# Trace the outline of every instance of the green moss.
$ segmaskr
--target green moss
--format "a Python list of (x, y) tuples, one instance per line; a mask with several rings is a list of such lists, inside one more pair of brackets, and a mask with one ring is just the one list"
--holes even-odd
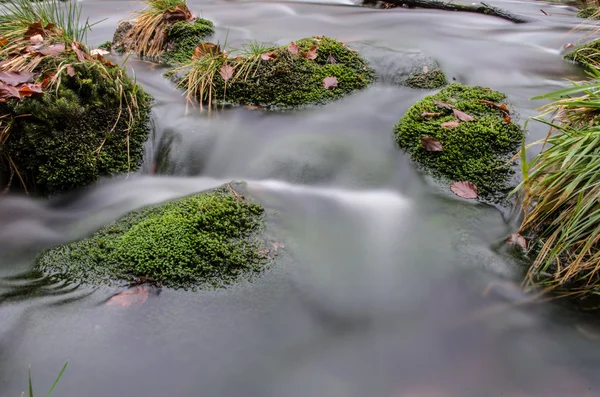
[[(61, 61), (72, 62), (75, 73), (71, 78), (63, 68), (59, 89), (45, 90), (43, 94), (22, 99), (18, 102), (10, 100), (0, 104), (0, 114), (8, 115), (11, 120), (8, 138), (0, 147), (0, 184), (8, 182), (10, 172), (9, 157), (19, 171), (28, 191), (43, 195), (59, 193), (86, 186), (101, 177), (136, 170), (141, 162), (143, 154), (143, 146), (148, 136), (151, 98), (127, 76), (119, 66), (104, 67), (97, 62), (77, 62), (75, 58), (66, 57)], [(135, 98), (138, 107), (130, 124), (127, 106), (122, 103), (120, 89), (130, 97)], [(55, 59), (42, 65), (44, 70), (56, 70), (51, 63), (60, 61)], [(16, 175), (12, 180), (13, 187), (19, 183)], [(120, 87), (116, 82), (118, 78), (121, 82)]]
[(588, 19), (588, 18), (597, 20), (600, 19), (600, 13), (598, 8), (593, 6), (589, 6), (579, 10), (577, 14), (577, 17)]
[(214, 33), (213, 23), (208, 20), (199, 18), (192, 23), (185, 21), (181, 21), (176, 23), (171, 26), (168, 32), (167, 47), (163, 55), (164, 61), (170, 64), (186, 63), (190, 61), (194, 50), (201, 41)]
[(99, 49), (102, 49), (110, 51), (112, 46), (112, 42), (110, 41), (106, 41), (98, 46)]
[(448, 84), (447, 78), (444, 73), (441, 69), (435, 69), (425, 72), (417, 73), (409, 77), (404, 83), (406, 85), (412, 88), (421, 89), (435, 89), (440, 88)]
[[(318, 45), (317, 58), (313, 60), (288, 52), (287, 45), (274, 49), (277, 58), (273, 60), (258, 59), (252, 72), (246, 79), (238, 79), (225, 85), (221, 76), (217, 74), (215, 80), (215, 92), (224, 94), (223, 102), (234, 104), (246, 104), (280, 108), (296, 107), (308, 104), (322, 104), (341, 97), (365, 87), (375, 80), (375, 72), (360, 55), (343, 44), (332, 39), (322, 37), (301, 39), (297, 43), (301, 51), (308, 51), (311, 45)], [(338, 82), (337, 88), (331, 89), (323, 88), (323, 78), (334, 76)]]
[[(523, 137), (523, 131), (518, 125), (504, 120), (504, 111), (479, 101), (490, 101), (499, 105), (507, 98), (501, 93), (480, 87), (471, 87), (453, 84), (434, 95), (426, 97), (412, 106), (394, 128), (396, 140), (400, 147), (409, 153), (412, 159), (434, 176), (452, 181), (472, 181), (478, 188), (480, 197), (493, 201), (500, 201), (509, 190), (509, 180), (513, 170), (504, 163), (518, 150)], [(475, 117), (475, 121), (462, 122), (455, 128), (442, 128), (441, 123), (456, 120), (451, 109), (437, 106), (434, 101), (450, 104), (459, 110)], [(438, 140), (444, 149), (440, 152), (428, 152), (421, 143), (421, 136), (429, 136)], [(440, 113), (433, 117), (421, 116), (425, 113)]]
[(209, 286), (220, 286), (234, 282), (241, 274), (259, 272), (267, 262), (265, 256), (261, 251), (262, 243), (258, 236), (263, 227), (263, 208), (255, 203), (235, 196), (225, 187), (133, 212), (104, 227), (89, 238), (52, 249), (41, 254), (36, 261), (36, 267), (46, 273), (50, 273), (73, 282), (92, 284), (115, 284), (138, 277), (144, 277), (169, 287), (182, 288)]
[(564, 55), (564, 58), (584, 65), (589, 64), (597, 64), (600, 60), (600, 39), (588, 43), (577, 47), (574, 50)]

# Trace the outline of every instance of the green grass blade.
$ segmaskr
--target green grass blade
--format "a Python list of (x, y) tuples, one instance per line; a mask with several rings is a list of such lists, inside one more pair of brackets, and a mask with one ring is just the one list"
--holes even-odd
[(47, 397), (50, 397), (55, 388), (59, 382), (65, 371), (67, 367), (68, 363), (68, 360), (63, 366), (60, 372), (49, 391), (47, 394)]
[(29, 364), (28, 373), (28, 379), (29, 393), (29, 397), (33, 397), (33, 389), (32, 384), (31, 371), (31, 367)]

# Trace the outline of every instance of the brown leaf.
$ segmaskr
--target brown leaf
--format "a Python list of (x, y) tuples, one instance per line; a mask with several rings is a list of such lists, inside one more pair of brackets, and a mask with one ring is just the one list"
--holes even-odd
[(201, 42), (195, 49), (193, 54), (193, 58), (197, 59), (202, 58), (207, 55), (215, 55), (221, 52), (220, 46), (213, 43), (207, 42)]
[(33, 45), (39, 45), (43, 42), (43, 38), (41, 34), (37, 34), (35, 35), (30, 37), (30, 43)]
[(499, 105), (491, 101), (485, 100), (476, 100), (479, 102), (487, 105), (495, 109), (499, 110), (507, 115), (509, 114), (509, 112), (508, 108), (505, 104)]
[(443, 128), (455, 128), (459, 126), (459, 121), (453, 120), (455, 121), (450, 121), (442, 123), (439, 125)]
[(506, 116), (502, 119), (506, 122), (505, 123), (509, 124), (511, 123), (511, 119), (510, 116)]
[(106, 301), (106, 305), (111, 306), (115, 306), (128, 307), (136, 305), (141, 305), (148, 299), (150, 286), (143, 285), (143, 286), (136, 287), (114, 295)]
[(467, 114), (457, 109), (453, 109), (454, 116), (458, 118), (459, 120), (468, 122), (469, 121), (474, 121), (475, 119), (474, 117)]
[(24, 83), (33, 82), (34, 73), (21, 72), (5, 71), (0, 73), (0, 81), (4, 82), (4, 83), (15, 86)]
[(41, 84), (42, 88), (45, 88), (49, 86), (52, 80), (56, 75), (56, 73), (52, 72), (47, 72), (46, 71), (45, 76)]
[(422, 119), (423, 118), (430, 118), (437, 117), (441, 115), (441, 113), (437, 112), (425, 112), (421, 114)]
[(328, 76), (323, 79), (323, 86), (325, 89), (332, 90), (338, 87), (338, 81), (336, 77), (334, 76)]
[(520, 234), (515, 232), (515, 233), (511, 234), (506, 240), (506, 244), (514, 246), (519, 246), (525, 250), (527, 245), (526, 239), (521, 235)]
[(41, 22), (36, 22), (29, 25), (27, 30), (24, 35), (26, 39), (36, 35), (41, 35), (42, 37), (46, 36), (46, 33), (43, 26)]
[(0, 99), (15, 98), (20, 99), (20, 95), (19, 92), (14, 86), (0, 82)]
[(75, 76), (75, 71), (72, 65), (68, 64), (66, 68), (66, 72), (68, 76), (73, 77)]
[(2, 37), (0, 37), (0, 45), (4, 46), (5, 45), (9, 43), (10, 42), (6, 39)]
[(175, 7), (171, 9), (167, 9), (163, 14), (163, 22), (170, 22), (184, 21), (193, 19), (193, 15), (186, 5), (180, 4)]
[(291, 42), (287, 48), (289, 52), (295, 55), (299, 54), (299, 47), (295, 42)]
[(261, 54), (261, 59), (264, 60), (273, 60), (277, 59), (278, 55), (276, 52), (271, 51), (269, 52), (268, 52)]
[(317, 55), (318, 46), (314, 45), (311, 45), (310, 49), (308, 51), (302, 52), (302, 56), (305, 58), (309, 60), (313, 60), (317, 58), (318, 54)]
[(24, 84), (20, 85), (17, 87), (15, 87), (18, 91), (21, 98), (31, 96), (35, 94), (39, 94), (43, 92), (42, 89), (41, 83), (37, 83), (33, 84), (27, 83), (29, 84)]
[(86, 60), (87, 60), (87, 55), (83, 50), (80, 44), (74, 41), (73, 43), (72, 41), (71, 47), (76, 54), (79, 61), (82, 62)]
[(53, 56), (55, 57), (59, 55), (65, 51), (65, 47), (64, 43), (57, 43), (59, 44), (55, 44), (45, 47), (40, 48), (42, 49), (38, 49), (35, 51), (43, 55)]
[(450, 109), (454, 109), (454, 106), (440, 101), (435, 101), (434, 99), (434, 104), (439, 107), (442, 108)]
[(330, 52), (327, 58), (326, 63), (327, 64), (337, 64), (337, 62), (335, 58), (334, 57), (331, 52)]
[(462, 181), (458, 182), (452, 182), (450, 186), (453, 193), (462, 198), (469, 199), (474, 199), (478, 197), (478, 193), (476, 185), (471, 182), (467, 181)]
[(233, 75), (234, 69), (231, 65), (225, 64), (221, 67), (220, 72), (220, 74), (222, 77), (224, 81), (228, 81)]
[(436, 139), (429, 136), (422, 136), (421, 138), (421, 142), (423, 146), (427, 151), (432, 152), (441, 152), (443, 149), (441, 143), (437, 140)]

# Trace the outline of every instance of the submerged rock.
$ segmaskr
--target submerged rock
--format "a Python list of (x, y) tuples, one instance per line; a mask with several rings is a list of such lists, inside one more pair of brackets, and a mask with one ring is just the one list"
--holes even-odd
[(285, 46), (268, 48), (260, 46), (247, 49), (248, 56), (231, 58), (215, 44), (205, 43), (197, 48), (195, 59), (188, 65), (183, 78), (178, 78), (179, 86), (187, 89), (189, 97), (211, 104), (219, 103), (253, 105), (271, 108), (291, 108), (312, 104), (322, 104), (342, 97), (367, 86), (375, 80), (375, 72), (358, 52), (331, 38), (323, 37), (313, 37), (303, 39)]
[(501, 201), (510, 189), (510, 178), (514, 171), (506, 162), (516, 153), (524, 136), (522, 128), (511, 121), (508, 108), (503, 102), (506, 98), (504, 94), (481, 87), (472, 87), (453, 84), (434, 95), (426, 97), (412, 106), (400, 120), (394, 128), (397, 143), (421, 168), (435, 177), (449, 181), (469, 181), (476, 185), (480, 198), (492, 201)]
[[(25, 66), (4, 69), (0, 84), (6, 89), (2, 95), (4, 101), (0, 103), (0, 121), (2, 129), (0, 143), (0, 188), (19, 188), (41, 195), (55, 194), (79, 188), (95, 182), (98, 178), (136, 170), (142, 161), (144, 143), (148, 137), (149, 129), (151, 98), (129, 77), (123, 69), (98, 55), (93, 56), (84, 45), (75, 42), (66, 46), (62, 43), (49, 44), (44, 42), (40, 46), (40, 52), (18, 53), (7, 60), (17, 65), (24, 61)], [(30, 46), (30, 39), (24, 38), (22, 46)], [(27, 82), (16, 87), (10, 86), (22, 81)]]
[(95, 285), (102, 284), (115, 285), (127, 281), (142, 280), (172, 288), (206, 287), (221, 286), (232, 283), (242, 276), (261, 271), (269, 261), (269, 251), (264, 247), (260, 234), (264, 226), (263, 208), (240, 193), (243, 189), (242, 185), (227, 186), (129, 213), (116, 221), (102, 228), (89, 238), (51, 249), (41, 254), (36, 261), (36, 268), (47, 274), (73, 282)]

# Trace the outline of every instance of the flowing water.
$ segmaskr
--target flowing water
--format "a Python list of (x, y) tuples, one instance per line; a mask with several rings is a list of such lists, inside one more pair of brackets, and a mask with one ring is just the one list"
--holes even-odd
[[(515, 230), (515, 217), (508, 211), (460, 200), (421, 176), (394, 144), (392, 127), (410, 105), (429, 93), (380, 83), (340, 101), (321, 107), (282, 113), (256, 111), (240, 108), (206, 112), (186, 108), (185, 98), (162, 77), (162, 67), (130, 58), (126, 67), (156, 99), (154, 136), (149, 143), (142, 173), (106, 182), (50, 202), (11, 195), (0, 199), (0, 397), (19, 396), (27, 387), (27, 364), (31, 364), (35, 389), (44, 394), (67, 359), (70, 365), (55, 392), (60, 397), (150, 396), (232, 396), (536, 397), (600, 396), (599, 325), (592, 319), (551, 304), (528, 304), (517, 287), (521, 270), (499, 242)], [(357, 6), (348, 0), (313, 1), (222, 1), (190, 2), (190, 9), (215, 22), (219, 40), (234, 48), (249, 40), (284, 44), (304, 36), (329, 35), (349, 44), (371, 45), (400, 52), (421, 51), (436, 58), (450, 77), (461, 83), (483, 85), (506, 93), (524, 121), (542, 104), (528, 98), (566, 85), (566, 80), (584, 77), (582, 70), (560, 59), (562, 45), (582, 38), (593, 29), (574, 17), (575, 8), (532, 1), (495, 1), (491, 3), (528, 18), (530, 23), (516, 24), (483, 15), (407, 9), (376, 10)], [(232, 179), (248, 181), (248, 191), (275, 214), (279, 238), (286, 244), (275, 265), (257, 280), (219, 291), (155, 291), (143, 305), (124, 308), (104, 305), (115, 290), (78, 287), (28, 277), (34, 256), (44, 248), (83, 237), (130, 210), (214, 187)], [(83, 1), (84, 13), (91, 21), (104, 19), (87, 37), (92, 46), (110, 40), (118, 21), (139, 6), (133, 1)], [(543, 124), (529, 123), (528, 142), (546, 134)], [(398, 67), (393, 60), (375, 66), (384, 77)]]

